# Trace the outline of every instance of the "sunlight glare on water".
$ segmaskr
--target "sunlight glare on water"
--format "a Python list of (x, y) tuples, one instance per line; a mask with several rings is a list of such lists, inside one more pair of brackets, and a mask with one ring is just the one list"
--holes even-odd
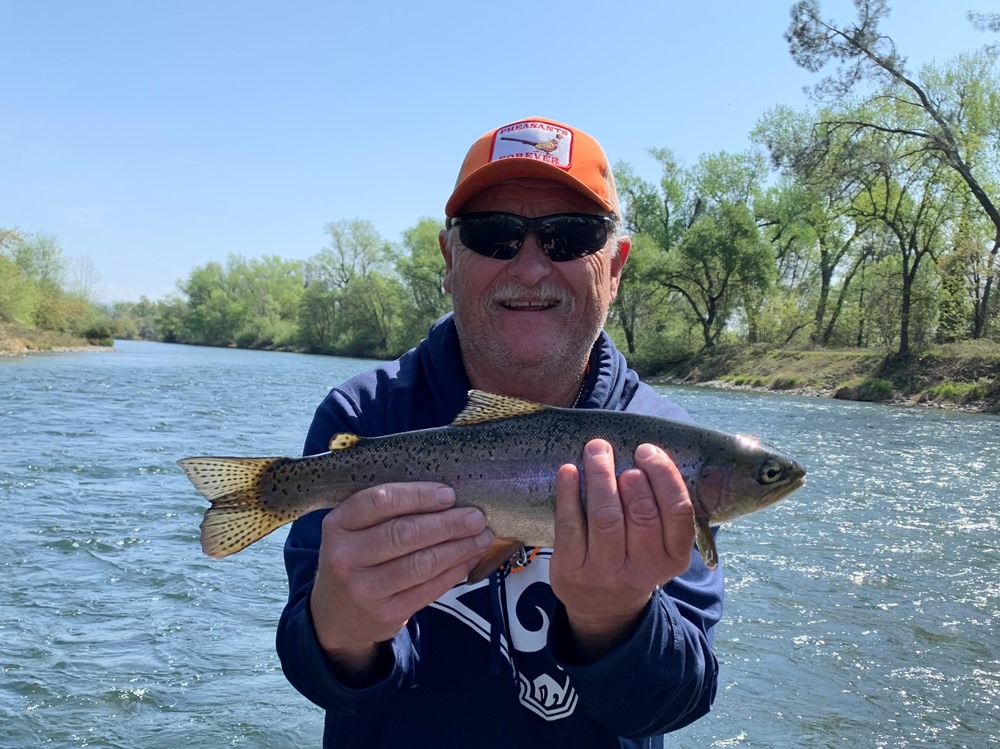
[(733, 522), (718, 538), (727, 577), (726, 612), (715, 641), (722, 668), (721, 697), (712, 716), (667, 739), (667, 746), (686, 746), (693, 739), (714, 745), (730, 732), (748, 746), (814, 747), (847, 745), (885, 747), (912, 746), (982, 747), (1000, 743), (996, 711), (1000, 703), (1000, 648), (996, 643), (1000, 549), (997, 471), (988, 467), (1000, 465), (1000, 422), (996, 417), (789, 397), (720, 393), (708, 398), (701, 388), (663, 391), (696, 414), (699, 421), (723, 429), (752, 431), (796, 456), (809, 470), (806, 487), (771, 509)]

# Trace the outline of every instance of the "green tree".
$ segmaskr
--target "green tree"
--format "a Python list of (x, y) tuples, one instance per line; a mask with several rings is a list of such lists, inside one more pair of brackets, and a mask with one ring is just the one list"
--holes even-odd
[(749, 288), (762, 295), (773, 281), (774, 259), (770, 247), (761, 238), (749, 209), (744, 204), (727, 203), (717, 206), (697, 220), (686, 233), (676, 248), (650, 275), (661, 285), (679, 295), (700, 327), (704, 348), (714, 346), (738, 304), (746, 300)]
[(353, 279), (366, 277), (372, 273), (385, 270), (391, 258), (391, 246), (376, 230), (372, 223), (366, 220), (356, 218), (328, 223), (325, 228), (329, 238), (329, 244), (307, 262), (306, 285), (317, 279), (327, 282), (331, 288), (344, 288)]
[(353, 279), (342, 291), (340, 306), (342, 318), (342, 331), (340, 352), (347, 355), (380, 358), (394, 358), (409, 346), (399, 341), (401, 330), (401, 316), (405, 303), (405, 293), (402, 286), (398, 281), (376, 273), (371, 273), (366, 276)]
[(19, 322), (25, 324), (34, 324), (35, 311), (38, 305), (38, 291), (36, 285), (29, 280), (24, 271), (15, 260), (15, 249), (25, 241), (23, 233), (16, 229), (0, 229), (0, 322)]
[(18, 241), (13, 242), (10, 252), (13, 260), (21, 270), (25, 279), (43, 288), (62, 288), (68, 264), (58, 239), (55, 235), (44, 233), (23, 235)]
[(340, 328), (338, 324), (341, 290), (332, 288), (324, 281), (320, 280), (312, 283), (305, 289), (299, 304), (298, 317), (298, 329), (299, 339), (306, 350), (313, 353), (332, 354), (337, 352), (337, 341)]
[[(873, 83), (878, 87), (868, 103), (880, 100), (881, 106), (850, 108), (851, 116), (824, 121), (825, 126), (852, 128), (858, 134), (874, 132), (894, 135), (908, 143), (911, 152), (921, 151), (938, 160), (956, 174), (975, 199), (994, 228), (992, 243), (987, 251), (986, 272), (977, 295), (972, 328), (974, 338), (985, 336), (993, 291), (1000, 269), (1000, 200), (998, 170), (1000, 159), (1000, 83), (996, 74), (997, 46), (987, 46), (974, 54), (964, 55), (942, 71), (927, 65), (918, 77), (909, 72), (892, 39), (879, 32), (879, 23), (890, 13), (886, 0), (854, 0), (858, 15), (857, 22), (843, 25), (821, 18), (818, 0), (801, 0), (792, 6), (792, 21), (785, 35), (794, 62), (815, 73), (833, 62), (837, 68), (812, 88), (816, 98), (844, 103), (859, 82)], [(970, 14), (970, 20), (984, 28), (996, 29), (997, 14)], [(867, 116), (855, 117), (854, 112), (864, 112)]]
[(639, 337), (644, 330), (648, 330), (662, 321), (666, 314), (666, 308), (669, 304), (669, 296), (660, 285), (649, 281), (650, 273), (662, 252), (654, 240), (648, 235), (636, 232), (632, 238), (632, 247), (621, 277), (618, 294), (611, 308), (611, 317), (621, 329), (627, 351), (631, 355), (637, 353)]
[[(181, 291), (188, 296), (189, 312), (186, 317), (187, 342), (216, 346), (228, 346), (234, 343), (238, 334), (251, 319), (251, 299), (237, 295), (230, 286), (227, 269), (219, 263), (213, 261), (192, 271), (187, 282), (181, 285)], [(229, 259), (229, 269), (243, 262), (241, 258), (231, 255)]]
[(785, 107), (779, 107), (765, 115), (755, 128), (753, 139), (767, 147), (774, 165), (783, 172), (785, 180), (770, 191), (765, 200), (758, 203), (758, 218), (774, 245), (784, 285), (802, 301), (792, 307), (803, 312), (805, 303), (812, 304), (811, 339), (814, 344), (828, 345), (831, 341), (853, 281), (866, 260), (863, 226), (850, 214), (854, 194), (845, 175), (844, 162), (853, 158), (856, 150), (850, 136), (842, 132), (818, 132), (813, 113), (796, 113)]
[(406, 300), (402, 312), (403, 340), (411, 345), (416, 344), (426, 333), (432, 323), (451, 309), (450, 296), (444, 291), (443, 284), (446, 268), (440, 249), (438, 237), (441, 227), (441, 222), (430, 218), (422, 218), (416, 225), (405, 230), (402, 239), (402, 249), (396, 261), (396, 271), (402, 283)]
[(304, 289), (304, 265), (301, 261), (284, 259), (273, 255), (265, 255), (258, 259), (231, 258), (226, 279), (229, 290), (235, 298), (247, 300), (248, 316), (241, 329), (237, 331), (235, 341), (241, 347), (260, 348), (289, 347), (294, 345), (297, 334), (297, 320), (299, 305)]
[(380, 300), (376, 298), (379, 292), (397, 288), (388, 281), (395, 259), (391, 246), (367, 220), (354, 219), (327, 224), (329, 245), (307, 261), (305, 267), (305, 291), (299, 306), (299, 335), (309, 350), (358, 356), (381, 356), (394, 345), (398, 332), (387, 328), (400, 325), (399, 298)]
[(639, 337), (642, 299), (651, 297), (652, 291), (645, 284), (668, 294), (662, 298), (673, 312), (699, 328), (703, 347), (714, 346), (735, 312), (742, 312), (751, 338), (758, 336), (760, 315), (767, 292), (775, 278), (774, 254), (757, 229), (750, 207), (759, 196), (767, 168), (763, 155), (753, 152), (732, 155), (724, 152), (702, 156), (692, 170), (682, 170), (668, 150), (650, 150), (663, 169), (659, 187), (642, 182), (627, 167), (619, 168), (624, 227), (637, 243), (645, 236), (659, 249), (631, 271), (626, 270), (615, 311), (628, 340), (635, 342)]

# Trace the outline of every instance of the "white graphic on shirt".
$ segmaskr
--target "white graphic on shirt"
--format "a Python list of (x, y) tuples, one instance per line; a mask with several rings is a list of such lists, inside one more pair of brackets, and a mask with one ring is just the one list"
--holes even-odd
[[(531, 660), (530, 655), (545, 650), (550, 622), (546, 612), (539, 606), (532, 607), (540, 624), (528, 627), (518, 613), (518, 604), (527, 589), (537, 583), (548, 584), (548, 571), (551, 549), (541, 549), (529, 566), (505, 579), (507, 609), (506, 613), (511, 643), (503, 633), (499, 638), (501, 653), (516, 671), (519, 685), (519, 701), (529, 710), (546, 720), (558, 720), (573, 714), (578, 698), (567, 674), (557, 666), (555, 673), (528, 674), (523, 671)], [(491, 622), (462, 600), (490, 583), (488, 579), (474, 585), (456, 586), (430, 606), (450, 615), (467, 626), (488, 642), (491, 638)], [(529, 657), (519, 659), (516, 667), (510, 652), (511, 645), (517, 653)]]
[(522, 704), (536, 714), (548, 721), (557, 720), (569, 716), (574, 711), (577, 701), (577, 695), (570, 682), (569, 675), (564, 675), (564, 684), (560, 684), (547, 674), (543, 674), (537, 677), (531, 682), (522, 674), (518, 674), (519, 685), (520, 689), (519, 699)]

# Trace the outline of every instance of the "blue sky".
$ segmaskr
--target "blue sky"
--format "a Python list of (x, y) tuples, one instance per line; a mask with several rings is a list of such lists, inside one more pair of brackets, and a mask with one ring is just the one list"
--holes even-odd
[[(90, 267), (99, 301), (165, 297), (196, 267), (236, 252), (248, 258), (268, 254), (304, 259), (323, 249), (327, 222), (363, 217), (391, 242), (423, 216), (439, 218), (466, 149), (482, 132), (529, 115), (551, 116), (597, 136), (612, 162), (627, 161), (647, 180), (659, 177), (648, 147), (668, 147), (688, 166), (704, 153), (744, 150), (759, 116), (779, 103), (808, 108), (802, 87), (818, 78), (792, 64), (784, 39), (792, 0), (680, 2), (676, 0), (578, 0), (562, 3), (392, 2), (176, 0), (157, 3), (129, 0), (0, 0), (4, 37), (0, 52), (0, 227), (54, 234), (67, 257)], [(974, 30), (959, 9), (944, 0), (892, 0), (893, 12), (884, 27), (915, 69), (925, 62), (942, 62), (997, 38)], [(849, 0), (820, 0), (824, 16), (844, 22), (855, 17)], [(971, 10), (988, 11), (992, 2), (972, 0)]]

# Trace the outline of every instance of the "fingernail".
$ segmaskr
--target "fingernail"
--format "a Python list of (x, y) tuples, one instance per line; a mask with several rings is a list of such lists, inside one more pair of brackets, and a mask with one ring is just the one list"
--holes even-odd
[(635, 452), (635, 459), (640, 460), (647, 459), (652, 457), (657, 453), (657, 449), (653, 444), (643, 443), (638, 446)]
[(608, 443), (602, 441), (593, 441), (587, 444), (588, 453), (592, 456), (602, 456), (607, 454), (610, 452)]
[(485, 517), (480, 510), (473, 508), (468, 508), (464, 515), (464, 522), (468, 530), (482, 530), (485, 526)]
[(445, 486), (436, 490), (435, 495), (435, 499), (440, 506), (447, 507), (453, 505), (455, 500), (455, 493), (453, 488)]
[(480, 549), (485, 549), (489, 547), (493, 540), (493, 534), (488, 528), (476, 536), (475, 540), (476, 546)]

